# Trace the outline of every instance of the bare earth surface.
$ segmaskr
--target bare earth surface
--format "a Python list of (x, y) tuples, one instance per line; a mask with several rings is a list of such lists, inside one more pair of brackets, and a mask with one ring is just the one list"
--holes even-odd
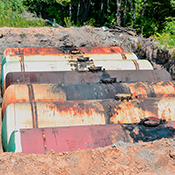
[(16, 174), (21, 175), (26, 174), (46, 174), (53, 175), (51, 174), (80, 175), (84, 174), (101, 175), (113, 175), (120, 174), (118, 175), (143, 174), (148, 175), (161, 174), (166, 175), (171, 174), (175, 174), (175, 142), (171, 140), (163, 139), (162, 140), (150, 143), (139, 143), (134, 145), (120, 142), (113, 148), (111, 146), (103, 148), (99, 148), (94, 150), (82, 150), (67, 152), (56, 154), (52, 151), (48, 151), (46, 155), (36, 155), (34, 154), (28, 155), (20, 153), (2, 153), (0, 156), (0, 174)]
[[(164, 139), (146, 143), (137, 143), (133, 144), (121, 142), (116, 143), (116, 145), (90, 150), (80, 150), (55, 154), (53, 150), (48, 151), (46, 155), (36, 155), (34, 154), (28, 155), (20, 153), (2, 153), (2, 147), (0, 147), (0, 175), (8, 174), (9, 175), (18, 175), (43, 174), (48, 175), (56, 174), (81, 175), (85, 174), (90, 175), (114, 175), (118, 174), (121, 175), (140, 174), (148, 175), (161, 174), (166, 175), (175, 174), (175, 139)], [(107, 31), (105, 32), (101, 29), (97, 29), (88, 26), (80, 28), (58, 29), (49, 27), (43, 28), (30, 28), (26, 29), (6, 28), (0, 28), (0, 56), (2, 56), (5, 48), (10, 47), (60, 47), (70, 45), (78, 47), (81, 46), (105, 46), (118, 45), (122, 47), (127, 51), (133, 52), (139, 49), (137, 43), (140, 43), (140, 39), (136, 37), (135, 38), (128, 35), (120, 34), (115, 35)], [(149, 50), (142, 54), (142, 49), (138, 54), (142, 57), (144, 55), (146, 59), (152, 60), (157, 59), (155, 50), (150, 54)], [(148, 48), (151, 48), (155, 45), (150, 44)], [(158, 69), (159, 65), (157, 65)]]

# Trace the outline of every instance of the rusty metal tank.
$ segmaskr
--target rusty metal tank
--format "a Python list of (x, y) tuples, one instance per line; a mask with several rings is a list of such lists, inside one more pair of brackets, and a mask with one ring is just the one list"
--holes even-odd
[(3, 87), (3, 83), (7, 74), (10, 72), (31, 72), (35, 71), (40, 72), (45, 71), (49, 72), (58, 71), (72, 71), (70, 70), (79, 71), (89, 71), (89, 69), (97, 70), (101, 69), (112, 70), (153, 70), (153, 68), (149, 61), (145, 60), (120, 60), (98, 61), (88, 60), (90, 59), (83, 61), (78, 59), (77, 61), (69, 61), (71, 62), (63, 61), (49, 61), (29, 62), (31, 61), (25, 62), (9, 62), (5, 63), (1, 71), (1, 87)]
[(70, 84), (22, 84), (12, 85), (8, 87), (4, 95), (2, 105), (2, 113), (4, 114), (6, 107), (11, 103), (36, 101), (34, 102), (49, 101), (55, 101), (78, 100), (84, 100), (103, 99), (114, 98), (116, 94), (132, 94), (132, 98), (163, 97), (175, 97), (175, 82), (171, 81), (146, 82), (124, 83), (115, 83), (117, 79), (113, 78), (111, 79), (103, 79), (98, 83), (92, 83)]
[(4, 54), (3, 57), (5, 57), (8, 55), (12, 56), (15, 55), (22, 55), (20, 54), (27, 55), (56, 55), (58, 56), (62, 54), (76, 54), (80, 53), (82, 54), (89, 53), (87, 54), (104, 53), (116, 53), (125, 52), (121, 47), (117, 46), (103, 46), (99, 47), (93, 46), (95, 47), (81, 47), (75, 48), (77, 47), (72, 47), (54, 48), (50, 48), (52, 47), (46, 48), (39, 48), (35, 47), (27, 48), (7, 48), (4, 50)]
[(145, 118), (149, 117), (153, 117), (169, 121), (175, 121), (175, 112), (174, 108), (175, 98), (144, 98), (146, 99), (141, 99), (125, 100), (119, 101), (112, 99), (99, 100), (83, 101), (72, 101), (50, 102), (13, 103), (7, 106), (7, 108), (3, 118), (2, 131), (3, 140), (7, 140), (3, 144), (8, 143), (11, 135), (14, 130), (28, 128), (58, 127), (63, 126), (75, 126), (90, 125), (107, 124), (130, 123), (136, 123)]
[(69, 83), (73, 83), (71, 84), (80, 83), (96, 83), (101, 81), (101, 79), (108, 78), (116, 78), (117, 83), (118, 82), (125, 82), (146, 81), (151, 82), (153, 81), (172, 80), (171, 75), (165, 70), (100, 70), (96, 71), (93, 70), (89, 71), (80, 71), (82, 72), (74, 71), (67, 71), (47, 72), (9, 72), (6, 77), (3, 85), (3, 82), (2, 85), (2, 93), (3, 95), (8, 86), (15, 84), (40, 83), (62, 83), (60, 84)]
[[(166, 138), (175, 138), (175, 122), (166, 122), (162, 120), (158, 120), (153, 118), (147, 118), (136, 124), (127, 124), (123, 125), (119, 124), (113, 125), (112, 124), (108, 125), (82, 126), (62, 127), (41, 128), (33, 129), (20, 129), (13, 131), (10, 137), (10, 141), (5, 145), (4, 150), (11, 152), (21, 152), (27, 154), (45, 154), (49, 150), (54, 150), (55, 153), (65, 152), (73, 150), (86, 149), (91, 149), (108, 146), (115, 147), (118, 141), (129, 142), (134, 143), (132, 142), (145, 141), (143, 142), (153, 141), (157, 139)], [(147, 125), (153, 121), (154, 126)]]
[(66, 61), (78, 59), (76, 58), (78, 57), (90, 57), (91, 59), (98, 60), (104, 60), (111, 59), (109, 60), (121, 59), (125, 60), (130, 59), (138, 59), (136, 55), (134, 53), (128, 52), (124, 52), (124, 51), (121, 47), (115, 46), (113, 47), (91, 47), (85, 48), (81, 47), (77, 48), (8, 48), (4, 51), (4, 55), (2, 59), (2, 64), (3, 66), (6, 62), (13, 61), (34, 61), (53, 60), (68, 60)]
[[(31, 150), (36, 153), (40, 153), (33, 149), (41, 148), (41, 152), (45, 153), (50, 149), (55, 149), (59, 152), (64, 150), (68, 151), (73, 149), (79, 147), (83, 149), (91, 148), (91, 145), (95, 145), (93, 148), (97, 147), (95, 143), (103, 147), (120, 140), (129, 142), (148, 141), (153, 134), (157, 132), (156, 138), (160, 139), (162, 137), (173, 138), (175, 133), (174, 128), (175, 124), (172, 122), (165, 123), (165, 119), (169, 121), (175, 120), (174, 104), (175, 102), (175, 85), (173, 81), (138, 82), (132, 83), (119, 83), (117, 77), (113, 76), (107, 77), (98, 77), (96, 82), (95, 74), (104, 69), (109, 70), (153, 70), (152, 65), (146, 60), (135, 60), (138, 58), (132, 53), (123, 53), (122, 48), (112, 47), (93, 47), (89, 48), (61, 48), (57, 49), (49, 48), (40, 49), (36, 48), (25, 48), (6, 50), (2, 62), (4, 64), (1, 76), (2, 85), (7, 88), (4, 95), (2, 106), (3, 123), (2, 126), (2, 137), (4, 149), (8, 151), (30, 153)], [(27, 73), (42, 73), (46, 74), (46, 72), (55, 73), (52, 71), (60, 71), (61, 80), (55, 84), (50, 83), (31, 82)], [(88, 81), (75, 82), (81, 79), (83, 81), (83, 76), (71, 83), (64, 79), (67, 71), (71, 71), (68, 73), (91, 74), (94, 76), (94, 82)], [(22, 77), (22, 81), (27, 84), (21, 84), (21, 80), (15, 80), (20, 84), (13, 84), (7, 87), (6, 78), (11, 72), (15, 73), (19, 72)], [(75, 143), (75, 147), (71, 149), (69, 141), (76, 137), (78, 138)], [(60, 147), (55, 146), (55, 140), (61, 137), (65, 138), (59, 144)], [(84, 148), (77, 144), (82, 138), (86, 139), (82, 141)], [(145, 120), (145, 117), (155, 118), (154, 121)], [(27, 146), (32, 143), (32, 150)], [(147, 135), (147, 131), (152, 128), (151, 132)], [(141, 121), (139, 124), (130, 124)], [(121, 59), (116, 61), (116, 56)], [(60, 136), (54, 134), (59, 132)], [(94, 130), (92, 133), (85, 133)], [(46, 61), (50, 57), (51, 61)], [(87, 140), (92, 144), (87, 144)], [(87, 137), (83, 137), (84, 133)], [(106, 141), (102, 142), (103, 138)], [(65, 144), (69, 145), (67, 148)]]
[(74, 54), (68, 55), (66, 54), (57, 56), (55, 55), (29, 55), (25, 56), (17, 55), (12, 56), (8, 55), (2, 60), (2, 65), (3, 65), (8, 62), (19, 62), (24, 61), (22, 62), (31, 61), (45, 61), (49, 60), (56, 61), (70, 61), (77, 60), (77, 58), (81, 58), (88, 59), (86, 58), (92, 59), (95, 61), (100, 61), (100, 60), (104, 61), (113, 60), (136, 60), (138, 59), (136, 55), (133, 53), (128, 52), (124, 52), (122, 53), (115, 53), (99, 54), (101, 53), (95, 54)]

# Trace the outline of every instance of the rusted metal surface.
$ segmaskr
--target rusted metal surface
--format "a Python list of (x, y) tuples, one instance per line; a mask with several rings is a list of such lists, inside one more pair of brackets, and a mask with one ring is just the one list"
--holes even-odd
[(99, 54), (101, 53), (95, 54), (72, 54), (68, 55), (66, 54), (57, 56), (55, 55), (29, 55), (25, 56), (22, 54), (23, 55), (19, 55), (9, 56), (9, 55), (2, 59), (2, 67), (5, 63), (12, 62), (25, 62), (30, 61), (34, 62), (41, 61), (61, 61), (74, 62), (78, 60), (79, 60), (82, 62), (87, 62), (88, 60), (101, 61), (106, 61), (123, 60), (133, 60), (133, 62), (136, 63), (138, 62), (134, 62), (134, 60), (138, 60), (137, 56), (133, 53), (127, 52), (129, 53), (116, 53), (108, 54), (110, 53), (104, 54)]
[[(28, 154), (45, 154), (49, 150), (53, 149), (56, 153), (74, 150), (83, 149), (93, 149), (95, 148), (109, 146), (115, 147), (116, 143), (119, 141), (129, 142), (133, 143), (141, 141), (147, 142), (157, 140), (163, 138), (175, 138), (175, 122), (167, 122), (163, 120), (155, 118), (147, 118), (138, 123), (130, 124), (103, 125), (87, 126), (60, 127), (56, 127), (31, 129), (19, 129), (12, 133), (8, 144), (4, 144), (4, 149), (9, 151), (16, 152), (22, 152)], [(146, 123), (151, 123), (149, 125)]]
[[(101, 83), (103, 82), (97, 83), (93, 83), (71, 84), (32, 84), (36, 102), (41, 101), (49, 101), (82, 100), (105, 99), (111, 98), (114, 99), (115, 95), (124, 93), (125, 94), (132, 94), (133, 99), (134, 98), (161, 97), (175, 97), (175, 82), (171, 81), (160, 81), (156, 82), (147, 82), (125, 83)], [(18, 85), (12, 85), (8, 87), (4, 95), (3, 100), (2, 107), (3, 115), (6, 108), (10, 103), (21, 102), (29, 102), (29, 92), (27, 84), (20, 84)]]
[(33, 72), (33, 71), (37, 72), (48, 71), (46, 72), (59, 71), (72, 71), (70, 70), (77, 71), (87, 71), (91, 68), (96, 67), (101, 67), (102, 69), (111, 70), (135, 70), (139, 68), (141, 70), (153, 70), (153, 68), (149, 61), (145, 60), (137, 60), (137, 62), (139, 66), (135, 66), (134, 62), (136, 62), (136, 59), (133, 63), (133, 60), (123, 60), (103, 61), (97, 61), (89, 60), (87, 61), (68, 61), (70, 62), (65, 61), (61, 62), (57, 61), (49, 61), (29, 62), (11, 62), (5, 63), (2, 69), (1, 78), (1, 83), (2, 81), (1, 87), (3, 87), (3, 83), (7, 74), (10, 72)]
[[(65, 127), (58, 127), (38, 129), (22, 129), (18, 130), (15, 134), (16, 142), (13, 142), (13, 144), (8, 144), (8, 149), (11, 145), (11, 147), (15, 145), (16, 149), (17, 150), (10, 150), (8, 151), (18, 152), (22, 152), (28, 154), (32, 153), (39, 154), (43, 154), (47, 152), (48, 150), (52, 149), (57, 153), (65, 151), (75, 150), (82, 149), (91, 149), (100, 147), (104, 147), (113, 144), (113, 141), (122, 141), (120, 140), (126, 141), (126, 137), (124, 132), (121, 126), (119, 125), (95, 125), (97, 126), (93, 126)], [(43, 139), (42, 134), (43, 130), (45, 134), (46, 146), (43, 145), (45, 145)], [(17, 137), (21, 138), (17, 139)], [(20, 140), (18, 142), (16, 140), (18, 140)]]
[(97, 53), (111, 53), (124, 52), (124, 51), (121, 47), (117, 46), (113, 46), (107, 47), (104, 46), (100, 47), (79, 47), (80, 50), (84, 53), (92, 53), (90, 54)]
[(55, 89), (56, 90), (52, 92), (54, 93), (50, 93), (50, 85), (52, 86), (53, 85), (49, 84), (40, 84), (38, 89), (37, 86), (39, 86), (34, 84), (32, 85), (33, 91), (34, 96), (33, 94), (34, 100), (32, 97), (28, 87), (28, 84), (22, 85), (24, 84), (21, 84), (17, 85), (12, 85), (7, 89), (3, 99), (3, 105), (4, 111), (2, 112), (5, 112), (5, 108), (9, 105), (8, 104), (16, 102), (30, 102), (30, 98), (32, 98), (31, 101), (35, 100), (36, 102), (43, 101), (65, 101), (66, 99), (66, 95), (65, 93), (61, 88)]
[(23, 58), (24, 62), (29, 61), (36, 61), (57, 60), (62, 61), (77, 60), (77, 58), (83, 58), (81, 57), (87, 58), (88, 56), (90, 60), (97, 60), (95, 61), (102, 60), (110, 60), (125, 59), (123, 60), (131, 59), (133, 60), (138, 59), (136, 55), (135, 54), (130, 52), (126, 52), (121, 48), (117, 46), (115, 47), (99, 47), (79, 48), (57, 48), (59, 49), (53, 48), (9, 48), (4, 51), (4, 56), (2, 59), (2, 64), (3, 66), (6, 62), (17, 61), (21, 61)]
[[(111, 124), (109, 123), (117, 124), (118, 122), (123, 123), (133, 123), (138, 122), (142, 119), (152, 116), (170, 121), (175, 121), (175, 112), (173, 104), (175, 103), (175, 98), (155, 98), (135, 99), (127, 101), (118, 101), (114, 99), (95, 100), (67, 101), (35, 102), (36, 111), (32, 110), (30, 102), (26, 103), (14, 103), (8, 106), (6, 113), (11, 121), (14, 122), (22, 123), (22, 127), (27, 127), (27, 121), (31, 121), (33, 128), (41, 127), (64, 126), (84, 125), (99, 124)], [(32, 114), (36, 114), (34, 118)], [(33, 124), (35, 121), (36, 125)]]
[[(47, 128), (44, 129), (46, 134), (47, 146), (47, 151), (51, 149), (55, 150), (57, 153), (65, 151), (69, 151), (73, 150), (95, 148), (108, 146), (112, 144), (113, 147), (118, 141), (131, 142), (131, 143), (141, 141), (153, 141), (157, 139), (166, 138), (175, 138), (175, 125), (174, 127), (175, 122), (169, 122), (167, 123), (163, 123), (156, 127), (146, 127), (140, 124), (138, 125), (134, 124), (130, 125), (124, 125), (123, 128), (120, 124), (116, 125), (106, 125), (98, 126), (100, 125), (92, 126), (81, 127)], [(25, 137), (27, 134), (25, 129), (20, 131), (21, 135), (21, 143), (23, 150), (23, 152), (29, 154), (33, 152), (28, 152), (30, 149), (29, 144), (34, 142), (33, 138), (31, 137), (34, 132), (31, 128), (28, 132), (31, 131), (30, 138), (26, 139)], [(55, 141), (55, 136), (57, 141), (61, 140), (61, 141), (58, 147)], [(37, 145), (35, 145), (35, 153), (37, 150)], [(37, 138), (41, 137), (41, 135), (37, 134)], [(136, 134), (136, 127), (139, 130)], [(35, 129), (36, 131), (41, 129)], [(34, 144), (33, 147), (34, 149)], [(41, 152), (44, 153), (46, 152)]]
[(75, 84), (78, 83), (95, 83), (99, 82), (104, 79), (116, 78), (117, 83), (118, 82), (129, 82), (142, 81), (146, 81), (150, 82), (155, 81), (167, 80), (171, 81), (172, 80), (171, 76), (167, 71), (163, 70), (112, 70), (100, 70), (102, 71), (92, 72), (87, 71), (81, 72), (73, 71), (68, 71), (48, 72), (12, 72), (8, 73), (4, 82), (4, 84), (2, 84), (3, 90), (2, 88), (2, 93), (3, 95), (8, 86), (13, 85), (11, 84), (39, 83), (62, 83), (60, 84), (69, 83)]
[(129, 53), (131, 52), (126, 53), (126, 57), (123, 49), (117, 46), (115, 47), (99, 47), (79, 48), (31, 48), (9, 48), (5, 49), (3, 58), (2, 59), (2, 64), (3, 66), (6, 62), (13, 61), (20, 61), (23, 56), (25, 62), (26, 61), (32, 61), (51, 60), (66, 60), (77, 59), (77, 57), (87, 57), (92, 56), (94, 60), (99, 58), (104, 59), (106, 54), (107, 59), (123, 59), (120, 53), (120, 52), (128, 59), (137, 59), (137, 56), (133, 53)]
[(130, 91), (133, 95), (134, 96), (139, 98), (156, 97), (174, 97), (175, 93), (175, 82), (173, 81), (160, 81), (156, 82), (138, 82), (131, 84), (128, 83), (130, 90)]
[(65, 54), (87, 53), (93, 53), (91, 54), (98, 53), (115, 53), (124, 52), (124, 51), (121, 47), (117, 46), (108, 47), (102, 46), (100, 47), (83, 47), (73, 48), (69, 47), (65, 48), (31, 48), (6, 48), (4, 52), (4, 57), (8, 55), (18, 55), (22, 53), (24, 54), (22, 55), (51, 55), (49, 54), (56, 55)]
[(153, 70), (153, 68), (150, 62), (146, 60), (115, 60), (117, 61), (113, 60), (105, 60), (107, 61), (103, 60), (94, 60), (94, 65), (97, 66), (101, 66), (107, 70)]

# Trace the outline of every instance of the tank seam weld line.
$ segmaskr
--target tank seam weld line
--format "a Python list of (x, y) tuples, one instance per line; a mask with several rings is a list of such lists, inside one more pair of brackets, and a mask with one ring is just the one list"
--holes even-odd
[(34, 96), (33, 88), (32, 84), (27, 84), (29, 93), (29, 101), (31, 105), (32, 118), (33, 122), (33, 128), (38, 128), (38, 119), (37, 112), (37, 108)]
[(41, 128), (42, 132), (42, 134), (44, 145), (45, 155), (47, 152), (47, 145), (45, 133), (43, 128)]
[(136, 60), (132, 60), (136, 68), (136, 70), (140, 70), (140, 68), (138, 62)]

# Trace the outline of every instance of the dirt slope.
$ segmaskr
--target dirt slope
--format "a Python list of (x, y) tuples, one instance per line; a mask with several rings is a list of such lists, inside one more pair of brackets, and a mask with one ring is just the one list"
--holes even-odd
[(67, 152), (56, 154), (52, 151), (48, 151), (47, 155), (28, 155), (20, 153), (4, 153), (0, 154), (0, 174), (10, 174), (8, 175), (16, 174), (20, 175), (37, 174), (46, 174), (53, 175), (51, 174), (76, 175), (81, 175), (85, 174), (92, 175), (117, 175), (115, 174), (124, 175), (138, 174), (151, 175), (157, 174), (166, 175), (175, 174), (175, 142), (172, 140), (162, 139), (162, 140), (150, 143), (139, 143), (134, 145), (121, 142), (118, 142), (116, 146), (112, 148), (111, 146), (103, 148), (99, 148), (94, 150), (82, 150)]

